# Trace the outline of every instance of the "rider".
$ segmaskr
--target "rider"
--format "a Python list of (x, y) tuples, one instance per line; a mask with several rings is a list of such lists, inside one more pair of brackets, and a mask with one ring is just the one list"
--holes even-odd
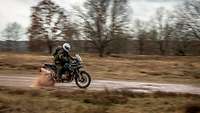
[(62, 77), (62, 73), (63, 75), (65, 71), (68, 71), (72, 70), (69, 68), (71, 67), (70, 65), (70, 61), (73, 60), (74, 60), (74, 58), (70, 56), (69, 52), (71, 48), (70, 44), (68, 43), (64, 43), (63, 46), (58, 46), (53, 54), (54, 58), (54, 62), (57, 68), (57, 74), (60, 81)]

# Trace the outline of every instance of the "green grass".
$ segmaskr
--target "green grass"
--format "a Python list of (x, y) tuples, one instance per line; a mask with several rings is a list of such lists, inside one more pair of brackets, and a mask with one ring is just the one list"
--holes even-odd
[(197, 95), (185, 94), (163, 93), (159, 92), (151, 94), (138, 93), (134, 93), (127, 91), (109, 91), (107, 90), (99, 92), (89, 92), (81, 90), (79, 91), (60, 91), (56, 90), (52, 91), (42, 90), (31, 90), (16, 89), (1, 87), (0, 90), (0, 113), (125, 113), (123, 112), (130, 113), (196, 113), (200, 112), (200, 96)]

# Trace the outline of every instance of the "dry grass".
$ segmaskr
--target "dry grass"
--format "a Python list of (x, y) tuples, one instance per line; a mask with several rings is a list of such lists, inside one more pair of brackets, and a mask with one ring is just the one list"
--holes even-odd
[(186, 57), (173, 57), (151, 56), (133, 56), (131, 57), (110, 57), (98, 59), (94, 57), (87, 58), (86, 56), (85, 60), (87, 61), (86, 65), (93, 75), (98, 78), (103, 78), (122, 79), (130, 80), (143, 81), (153, 81), (162, 82), (183, 83), (200, 83), (200, 57), (192, 57), (194, 56)]
[[(114, 55), (109, 57), (101, 58), (97, 57), (97, 55), (93, 54), (84, 54), (80, 55), (83, 57), (85, 67), (94, 79), (118, 79), (123, 80), (146, 81), (151, 82), (180, 83), (184, 83), (200, 85), (200, 57), (194, 56), (188, 56), (184, 57), (176, 56), (141, 56), (125, 55), (127, 56), (119, 55)], [(27, 70), (33, 73), (38, 71), (38, 69), (42, 64), (52, 62), (52, 57), (47, 55), (37, 54), (24, 54), (8, 53), (4, 53), (0, 55), (0, 72), (5, 74), (8, 73), (12, 74), (13, 73), (27, 73)]]
[(125, 112), (130, 113), (199, 113), (199, 106), (200, 96), (196, 95), (168, 94), (159, 92), (157, 93), (151, 94), (135, 93), (127, 91), (121, 91), (123, 92), (115, 91), (109, 91), (107, 90), (99, 92), (76, 91), (72, 92), (62, 91), (56, 91), (34, 90), (24, 90), (1, 87), (0, 90), (0, 113), (121, 113)]
[(185, 109), (185, 113), (200, 113), (200, 102), (196, 102), (194, 103), (195, 102), (186, 104)]

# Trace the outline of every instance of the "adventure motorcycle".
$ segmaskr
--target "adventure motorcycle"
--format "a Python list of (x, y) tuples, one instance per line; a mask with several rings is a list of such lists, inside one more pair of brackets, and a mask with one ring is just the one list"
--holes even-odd
[(82, 61), (81, 57), (77, 54), (75, 56), (75, 60), (73, 61), (72, 62), (70, 66), (70, 71), (65, 71), (61, 78), (61, 81), (58, 79), (57, 70), (56, 66), (52, 64), (44, 64), (44, 66), (42, 68), (46, 69), (51, 72), (51, 79), (52, 79), (56, 82), (68, 83), (73, 81), (75, 78), (75, 81), (76, 85), (80, 88), (86, 88), (90, 85), (91, 79), (90, 74), (83, 70), (81, 70), (83, 67), (81, 63), (82, 63)]

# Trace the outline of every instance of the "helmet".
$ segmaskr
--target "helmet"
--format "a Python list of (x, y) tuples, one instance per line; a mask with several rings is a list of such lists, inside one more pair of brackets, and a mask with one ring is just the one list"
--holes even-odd
[(67, 52), (69, 52), (69, 51), (71, 48), (70, 44), (68, 43), (64, 43), (63, 45), (63, 49)]

